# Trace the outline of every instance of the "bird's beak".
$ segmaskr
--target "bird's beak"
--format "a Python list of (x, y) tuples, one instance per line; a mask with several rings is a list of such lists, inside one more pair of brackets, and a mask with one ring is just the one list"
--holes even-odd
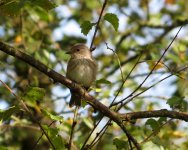
[(69, 51), (67, 51), (66, 54), (71, 54), (71, 52)]

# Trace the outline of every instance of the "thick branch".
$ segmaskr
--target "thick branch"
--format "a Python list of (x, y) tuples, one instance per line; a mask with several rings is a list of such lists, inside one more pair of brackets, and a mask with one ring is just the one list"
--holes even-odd
[(95, 107), (95, 109), (99, 111), (104, 115), (108, 117), (117, 123), (120, 122), (117, 113), (111, 110), (107, 107), (98, 101), (93, 97), (86, 92), (79, 84), (74, 83), (70, 80), (68, 79), (64, 76), (56, 72), (52, 69), (48, 68), (47, 66), (43, 64), (39, 61), (28, 55), (13, 47), (0, 41), (0, 50), (21, 60), (32, 66), (48, 76), (48, 77), (52, 78), (55, 82), (58, 82), (62, 84), (71, 89), (73, 89), (79, 93), (79, 94), (83, 95), (83, 99), (85, 100), (94, 107)]
[(137, 119), (155, 117), (166, 117), (188, 121), (188, 113), (179, 112), (173, 111), (169, 111), (165, 109), (153, 111), (149, 111), (135, 112), (124, 114), (119, 114), (111, 110), (107, 107), (98, 101), (93, 97), (90, 95), (79, 85), (66, 78), (66, 77), (56, 72), (52, 69), (48, 68), (47, 66), (43, 64), (39, 61), (28, 55), (13, 47), (8, 45), (3, 42), (0, 41), (0, 50), (21, 60), (32, 66), (45, 74), (51, 78), (55, 81), (60, 83), (71, 89), (73, 89), (83, 96), (83, 98), (97, 110), (101, 112), (101, 113), (115, 122), (121, 127), (122, 123), (122, 119), (123, 121), (127, 121), (133, 119)]
[(183, 120), (187, 122), (188, 122), (188, 113), (184, 112), (170, 111), (166, 109), (160, 109), (162, 110), (146, 111), (134, 112), (123, 114), (121, 114), (121, 118), (125, 121), (129, 121), (133, 119), (151, 118), (152, 117), (166, 117), (170, 118)]

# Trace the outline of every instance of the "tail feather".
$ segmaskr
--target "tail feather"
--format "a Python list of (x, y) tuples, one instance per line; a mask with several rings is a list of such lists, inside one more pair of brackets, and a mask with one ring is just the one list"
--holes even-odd
[(75, 92), (71, 91), (71, 98), (69, 104), (70, 107), (73, 107), (74, 105), (80, 107), (81, 105), (81, 95), (80, 95)]

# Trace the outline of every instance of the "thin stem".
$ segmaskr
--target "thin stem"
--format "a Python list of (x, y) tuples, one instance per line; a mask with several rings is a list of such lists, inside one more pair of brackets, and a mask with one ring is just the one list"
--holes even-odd
[[(147, 91), (158, 84), (165, 80), (174, 75), (175, 74), (171, 74), (163, 78), (149, 87), (141, 92), (133, 96), (129, 99), (128, 99), (124, 102), (120, 104), (122, 105), (120, 105), (118, 110), (119, 110), (124, 106), (134, 99), (136, 97), (137, 97), (143, 93)], [(187, 69), (188, 67), (188, 66), (187, 66), (183, 68), (178, 70), (176, 73), (179, 73)]]
[(110, 120), (106, 123), (105, 127), (104, 125), (103, 127), (100, 131), (100, 132), (97, 133), (97, 135), (90, 144), (90, 148), (94, 146), (102, 137), (102, 136), (105, 132), (107, 128), (107, 125), (112, 121)]
[(142, 144), (143, 144), (147, 142), (147, 140), (148, 142), (150, 138), (158, 133), (159, 133), (160, 129), (170, 122), (171, 121), (174, 119), (169, 119), (169, 120), (164, 123), (165, 124), (160, 125), (160, 127), (156, 130), (154, 131), (147, 137), (141, 142), (139, 143)]
[(120, 69), (122, 81), (124, 82), (124, 78), (122, 69), (121, 64), (119, 57), (115, 51), (114, 49), (113, 51), (113, 49), (109, 47), (107, 42), (105, 42), (107, 49), (111, 50), (115, 55), (117, 57), (118, 63)]
[[(132, 141), (137, 150), (141, 150), (141, 148), (139, 144), (135, 139), (127, 130), (125, 126), (121, 123), (120, 126), (121, 128), (124, 132), (128, 138), (128, 140)], [(130, 145), (130, 146), (132, 150), (131, 143)]]
[(164, 56), (171, 46), (174, 41), (177, 37), (183, 26), (182, 25), (176, 34), (173, 39), (168, 46), (164, 51), (160, 58), (159, 58), (157, 62), (146, 77), (138, 87), (130, 94), (125, 98), (122, 100), (118, 102), (113, 104), (114, 105), (112, 106), (117, 105), (121, 103), (128, 98), (132, 96), (135, 92), (139, 90), (146, 81), (150, 76), (153, 72)]
[(107, 0), (105, 0), (102, 7), (101, 12), (98, 19), (94, 33), (90, 47), (90, 50), (92, 50), (92, 48), (96, 35), (97, 31), (99, 27), (99, 25), (103, 12), (107, 3)]
[(77, 123), (77, 119), (78, 111), (79, 107), (77, 106), (76, 106), (74, 113), (73, 121), (71, 131), (69, 142), (68, 150), (71, 150), (72, 141), (75, 127)]
[[(90, 132), (83, 145), (81, 149), (81, 150), (84, 149), (85, 145), (86, 147), (87, 142), (94, 131), (99, 124), (102, 120), (102, 119), (100, 119)], [(101, 117), (103, 118), (103, 116)]]
[[(43, 136), (44, 134), (43, 132), (41, 135), (37, 140), (32, 149), (33, 150), (35, 150), (37, 146), (37, 145)], [(56, 121), (52, 121), (48, 126), (49, 127)]]

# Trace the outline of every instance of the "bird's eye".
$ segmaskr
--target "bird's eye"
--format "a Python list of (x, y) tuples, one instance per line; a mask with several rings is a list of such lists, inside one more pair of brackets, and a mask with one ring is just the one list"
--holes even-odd
[(77, 49), (77, 51), (80, 51), (80, 49)]

